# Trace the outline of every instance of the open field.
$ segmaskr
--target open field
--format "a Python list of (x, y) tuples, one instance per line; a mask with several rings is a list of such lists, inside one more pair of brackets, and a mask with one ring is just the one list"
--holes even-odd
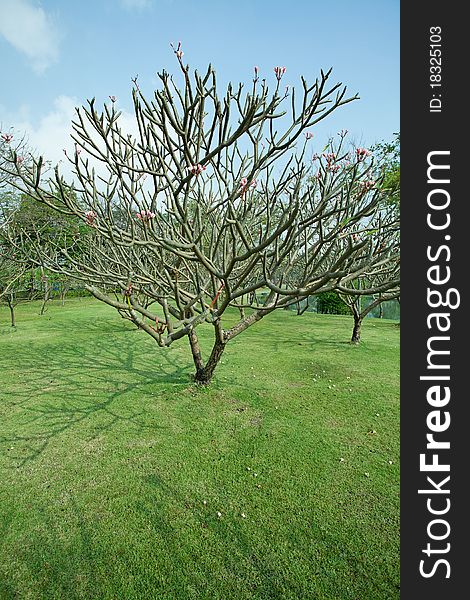
[(395, 322), (369, 319), (363, 323), (363, 342), (357, 347), (349, 344), (352, 322), (350, 317), (285, 312), (274, 313), (229, 344), (212, 386), (198, 390), (191, 382), (192, 364), (186, 342), (163, 349), (106, 306), (89, 299), (73, 299), (64, 306), (54, 305), (40, 318), (37, 304), (19, 306), (16, 331), (8, 325), (8, 310), (0, 310), (0, 599), (184, 600), (189, 599), (393, 600), (399, 597), (399, 332)]

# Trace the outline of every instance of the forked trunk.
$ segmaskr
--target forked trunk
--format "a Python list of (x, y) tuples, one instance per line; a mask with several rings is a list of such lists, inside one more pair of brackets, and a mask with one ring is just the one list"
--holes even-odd
[(361, 330), (362, 322), (362, 318), (358, 317), (355, 314), (354, 319), (354, 325), (351, 340), (352, 343), (357, 344), (360, 342)]
[(214, 344), (209, 358), (206, 364), (204, 364), (197, 335), (194, 329), (189, 332), (188, 336), (196, 372), (194, 376), (195, 381), (201, 385), (209, 384), (213, 376), (215, 370), (220, 360), (226, 345), (222, 338), (220, 328), (216, 328), (216, 334)]
[(211, 354), (206, 364), (203, 368), (196, 371), (195, 380), (198, 384), (204, 385), (210, 383), (213, 376), (215, 370), (220, 360), (224, 350), (226, 344), (217, 340), (214, 344)]

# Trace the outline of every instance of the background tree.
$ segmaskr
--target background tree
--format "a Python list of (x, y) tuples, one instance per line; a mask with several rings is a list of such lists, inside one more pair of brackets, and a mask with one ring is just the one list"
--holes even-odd
[(43, 298), (40, 310), (40, 315), (44, 314), (47, 303), (52, 297), (55, 287), (63, 300), (72, 282), (71, 278), (63, 274), (59, 274), (49, 270), (41, 258), (41, 254), (46, 254), (50, 243), (64, 245), (66, 240), (74, 239), (75, 243), (75, 254), (80, 247), (80, 236), (85, 237), (88, 233), (88, 229), (83, 222), (73, 216), (61, 214), (45, 205), (37, 202), (25, 193), (19, 194), (11, 191), (3, 194), (9, 196), (3, 203), (3, 225), (0, 229), (0, 241), (5, 255), (18, 262), (18, 268), (24, 272), (23, 280), (28, 287), (23, 290), (23, 295), (27, 295), (31, 299)]
[(323, 292), (317, 296), (317, 312), (325, 314), (349, 314), (349, 308), (345, 304), (340, 295), (337, 291), (332, 291), (328, 292)]
[(11, 326), (15, 327), (16, 323), (15, 314), (15, 308), (16, 304), (15, 299), (16, 295), (17, 283), (21, 278), (23, 273), (22, 270), (18, 270), (16, 264), (6, 259), (2, 252), (0, 259), (0, 302), (5, 304), (9, 307)]
[[(347, 287), (339, 286), (339, 296), (352, 314), (354, 322), (351, 340), (352, 343), (357, 344), (361, 341), (361, 331), (363, 320), (373, 310), (377, 307), (388, 301), (399, 299), (400, 295), (399, 274), (399, 251), (397, 246), (395, 252), (398, 258), (394, 261), (391, 261), (382, 271), (378, 271), (371, 276), (365, 275), (359, 277), (354, 281), (350, 282)], [(385, 290), (375, 294), (365, 294), (364, 290), (378, 287), (387, 281), (394, 283)], [(362, 301), (366, 295), (373, 296), (366, 305)]]
[(372, 150), (377, 159), (377, 163), (380, 167), (382, 174), (382, 189), (386, 192), (385, 197), (386, 201), (393, 205), (399, 213), (400, 199), (400, 133), (396, 133), (392, 141), (388, 142), (384, 141), (378, 143), (373, 146)]
[(33, 299), (37, 297), (37, 293), (32, 286), (33, 273), (25, 264), (15, 259), (17, 257), (6, 254), (3, 247), (0, 243), (0, 303), (8, 306), (10, 313), (10, 320), (12, 328), (16, 326), (16, 307), (20, 302), (24, 302)]
[[(373, 166), (366, 151), (351, 158), (345, 150), (343, 137), (312, 163), (307, 155), (314, 125), (356, 97), (348, 97), (341, 84), (329, 85), (330, 72), (322, 72), (311, 86), (303, 78), (300, 95), (280, 89), (285, 67), (274, 68), (275, 86), (271, 93), (265, 80), (260, 80), (257, 67), (249, 91), (230, 85), (222, 95), (218, 93), (215, 73), (210, 65), (205, 75), (191, 75), (179, 45), (175, 50), (182, 76), (182, 88), (165, 72), (159, 74), (161, 87), (147, 100), (134, 79), (133, 99), (137, 136), (122, 131), (114, 97), (98, 112), (94, 99), (77, 111), (74, 126), (75, 154), (70, 158), (75, 182), (67, 185), (56, 167), (54, 179), (42, 177), (42, 158), (22, 166), (12, 154), (11, 169), (29, 196), (61, 214), (77, 217), (88, 227), (88, 236), (50, 235), (45, 243), (42, 234), (19, 232), (18, 249), (27, 244), (48, 269), (73, 275), (98, 299), (118, 309), (163, 347), (185, 337), (189, 343), (196, 370), (195, 379), (201, 383), (209, 382), (228, 342), (277, 308), (283, 308), (317, 293), (344, 287), (362, 274), (383, 270), (393, 252), (387, 232), (395, 223), (380, 218), (379, 210), (382, 193), (373, 180)], [(203, 322), (213, 325), (214, 339), (209, 358), (204, 361), (196, 331)], [(251, 309), (234, 324), (224, 327), (228, 308)], [(392, 284), (386, 281), (368, 293), (384, 291)], [(381, 238), (381, 250), (377, 251), (377, 238)]]

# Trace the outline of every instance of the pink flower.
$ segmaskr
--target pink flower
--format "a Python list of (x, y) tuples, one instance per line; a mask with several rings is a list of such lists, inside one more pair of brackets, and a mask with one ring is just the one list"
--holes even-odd
[(141, 210), (140, 212), (136, 213), (136, 217), (143, 222), (148, 222), (152, 219), (157, 215), (153, 212), (147, 209), (148, 210)]
[(75, 147), (75, 152), (77, 155), (81, 153), (81, 149), (76, 142)]
[(171, 43), (171, 46), (178, 59), (181, 60), (184, 54), (182, 50), (181, 49), (181, 41), (179, 41), (178, 44), (177, 48), (175, 49), (173, 45)]
[(363, 182), (362, 183), (363, 187), (367, 190), (371, 189), (375, 184), (375, 181), (372, 179), (370, 179)]
[(18, 155), (16, 158), (17, 165), (18, 164), (22, 164), (24, 161), (24, 157), (22, 155)]
[(92, 210), (88, 210), (90, 211), (86, 211), (84, 216), (85, 216), (86, 223), (91, 226), (93, 226), (97, 217), (97, 214)]
[(133, 286), (130, 282), (128, 286), (126, 289), (122, 290), (123, 295), (127, 297), (130, 297), (132, 294)]
[(13, 135), (12, 134), (8, 134), (4, 133), (1, 137), (6, 143), (10, 143), (13, 139)]
[(323, 155), (327, 162), (327, 168), (330, 168), (333, 162), (334, 163), (336, 160), (336, 154), (332, 152), (328, 153)]
[(110, 99), (112, 103), (116, 102), (116, 96), (112, 95), (110, 95), (109, 98)]
[(282, 67), (278, 66), (274, 68), (274, 70), (277, 80), (280, 81), (280, 80), (286, 71), (286, 67), (284, 66)]
[(331, 172), (332, 173), (336, 173), (340, 170), (340, 166), (335, 164), (336, 162), (336, 154), (333, 152), (328, 152), (328, 154), (323, 154), (323, 158), (327, 159), (326, 160), (326, 170)]
[(190, 173), (197, 176), (198, 175), (203, 171), (206, 170), (206, 167), (199, 164), (195, 165), (191, 165), (188, 169)]
[(363, 181), (359, 182), (359, 195), (362, 195), (361, 196), (365, 194), (374, 187), (375, 183), (374, 179), (370, 179)]
[(365, 159), (366, 157), (371, 156), (372, 153), (368, 150), (364, 148), (360, 148), (360, 147), (356, 149), (356, 156), (358, 161), (361, 161)]
[(335, 164), (327, 167), (329, 171), (333, 173), (337, 173), (340, 169), (342, 167), (338, 164)]
[(254, 178), (250, 183), (248, 183), (248, 179), (244, 176), (240, 181), (240, 186), (241, 194), (242, 198), (243, 198), (246, 192), (247, 188), (255, 189), (257, 182)]
[(312, 139), (314, 136), (315, 135), (311, 132), (307, 131), (306, 133), (305, 131), (305, 136), (307, 140)]
[(320, 159), (320, 156), (316, 153), (315, 152), (312, 156), (312, 162), (314, 162)]

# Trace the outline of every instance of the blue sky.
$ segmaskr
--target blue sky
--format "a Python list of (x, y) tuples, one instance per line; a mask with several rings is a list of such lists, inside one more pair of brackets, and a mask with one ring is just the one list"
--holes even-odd
[(150, 92), (158, 82), (154, 72), (163, 68), (177, 73), (177, 63), (168, 44), (182, 40), (185, 61), (202, 71), (210, 61), (215, 67), (221, 84), (251, 80), (253, 65), (259, 65), (261, 76), (274, 81), (273, 66), (286, 66), (285, 84), (298, 86), (300, 74), (313, 81), (321, 69), (333, 68), (333, 79), (347, 85), (350, 94), (359, 93), (361, 99), (343, 108), (319, 125), (314, 138), (320, 148), (339, 129), (348, 129), (355, 140), (367, 146), (381, 139), (390, 139), (399, 128), (399, 0), (332, 1), (300, 0), (288, 2), (275, 0), (85, 0), (73, 2), (54, 0), (0, 0), (0, 62), (2, 66), (2, 82), (0, 98), (0, 126), (4, 132), (10, 127), (26, 132), (32, 146), (56, 162), (62, 155), (62, 148), (67, 146), (68, 125), (75, 107), (94, 95), (101, 103), (115, 94), (126, 118), (131, 119), (130, 78), (138, 74), (141, 88)]

